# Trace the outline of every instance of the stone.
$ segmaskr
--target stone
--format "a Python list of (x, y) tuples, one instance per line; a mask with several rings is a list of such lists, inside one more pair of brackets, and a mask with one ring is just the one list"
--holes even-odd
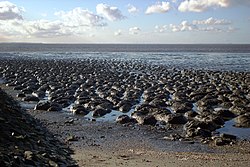
[(83, 106), (79, 105), (76, 105), (74, 106), (70, 109), (73, 114), (76, 115), (76, 114), (79, 115), (77, 114), (82, 115), (86, 115), (90, 112)]
[(229, 120), (236, 117), (236, 115), (232, 112), (231, 111), (222, 109), (222, 110), (217, 111), (215, 114), (221, 117), (225, 120)]
[(167, 123), (172, 124), (184, 124), (188, 121), (187, 120), (182, 114), (169, 114), (167, 117)]
[(27, 96), (23, 93), (19, 93), (15, 96), (21, 98), (23, 98)]
[(27, 96), (23, 98), (23, 101), (28, 101), (29, 102), (33, 101), (34, 102), (38, 102), (39, 100), (39, 98), (34, 96)]
[(145, 125), (150, 125), (154, 126), (157, 122), (156, 118), (152, 115), (148, 115), (144, 117), (143, 122), (142, 124)]
[(250, 112), (250, 108), (248, 108), (244, 106), (231, 106), (233, 107), (229, 108), (230, 111), (236, 115), (240, 115), (244, 114), (248, 112)]
[(33, 92), (32, 95), (39, 98), (44, 98), (45, 96), (45, 92), (43, 91), (35, 91), (37, 92)]
[(25, 159), (30, 160), (32, 160), (34, 156), (33, 152), (31, 151), (25, 151), (24, 154)]
[(126, 103), (124, 104), (121, 106), (120, 106), (118, 110), (122, 112), (126, 112), (125, 113), (129, 111), (130, 111), (131, 107), (132, 107), (131, 104)]
[(226, 143), (222, 138), (218, 137), (214, 139), (214, 144), (217, 146), (221, 146), (226, 145)]
[(117, 117), (116, 120), (117, 123), (124, 124), (131, 122), (131, 120), (129, 116), (127, 115), (121, 115)]
[(98, 108), (94, 110), (92, 114), (94, 118), (95, 117), (101, 117), (105, 115), (110, 112), (110, 111), (103, 108)]
[(234, 135), (223, 133), (219, 135), (221, 136), (220, 137), (224, 139), (235, 140), (238, 138)]
[(177, 113), (184, 113), (188, 111), (192, 110), (193, 105), (191, 104), (193, 103), (183, 102), (177, 101), (173, 103), (171, 107), (174, 112)]
[(78, 138), (76, 136), (72, 135), (71, 135), (67, 137), (66, 140), (67, 141), (78, 141)]
[(49, 109), (51, 105), (49, 102), (39, 102), (39, 103), (35, 105), (34, 110), (44, 110), (45, 111)]
[(235, 118), (235, 124), (236, 122), (235, 126), (238, 127), (250, 128), (250, 113), (246, 113), (246, 114), (241, 115)]

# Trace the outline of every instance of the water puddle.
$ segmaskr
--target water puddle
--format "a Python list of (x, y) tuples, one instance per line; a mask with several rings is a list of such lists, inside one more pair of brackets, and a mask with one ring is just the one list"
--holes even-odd
[(2, 78), (0, 78), (0, 84), (3, 84), (7, 81)]
[(235, 123), (234, 120), (229, 120), (231, 121), (227, 121), (224, 126), (224, 127), (217, 130), (217, 132), (231, 134), (236, 136), (241, 139), (250, 139), (250, 128), (239, 128), (234, 126)]

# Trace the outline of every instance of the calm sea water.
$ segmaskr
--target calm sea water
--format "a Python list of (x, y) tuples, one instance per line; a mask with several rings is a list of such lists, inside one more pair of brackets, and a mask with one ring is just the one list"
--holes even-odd
[(200, 69), (236, 71), (250, 71), (250, 45), (233, 45), (229, 44), (211, 45), (195, 45), (197, 44), (183, 45), (176, 44), (170, 45), (150, 45), (144, 44), (140, 45), (136, 44), (132, 45), (124, 44), (114, 45), (116, 44), (24, 44), (15, 43), (11, 44), (0, 44), (0, 57), (22, 57), (38, 59), (76, 59), (87, 58), (104, 59), (127, 60), (131, 60), (146, 63), (160, 64), (168, 67)]

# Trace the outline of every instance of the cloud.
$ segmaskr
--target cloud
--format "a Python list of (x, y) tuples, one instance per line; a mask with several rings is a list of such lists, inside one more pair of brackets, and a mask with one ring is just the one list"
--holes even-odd
[(157, 2), (157, 3), (153, 5), (148, 7), (145, 13), (146, 14), (161, 13), (165, 13), (169, 11), (171, 7), (169, 2)]
[(104, 26), (107, 24), (103, 22), (104, 18), (95, 14), (94, 14), (91, 12), (78, 7), (72, 10), (67, 12), (63, 11), (56, 12), (55, 15), (60, 17), (64, 22), (67, 26), (73, 27), (80, 26)]
[(231, 23), (232, 22), (224, 19), (215, 19), (212, 17), (209, 18), (205, 20), (195, 20), (194, 19), (193, 24), (200, 25), (230, 25)]
[(129, 13), (138, 13), (139, 11), (139, 9), (138, 9), (134, 6), (130, 4), (128, 4), (127, 8)]
[(230, 4), (230, 0), (186, 0), (182, 2), (181, 3), (178, 8), (179, 11), (184, 12), (202, 12), (206, 10), (207, 10), (212, 7), (228, 7)]
[(211, 17), (210, 18), (203, 20), (195, 20), (190, 23), (187, 21), (183, 21), (178, 25), (170, 24), (169, 26), (172, 32), (177, 32), (192, 31), (196, 31), (213, 32), (233, 32), (237, 30), (238, 29), (233, 28), (232, 26), (226, 27), (226, 25), (231, 25), (231, 21), (226, 20), (222, 19), (215, 19)]
[(10, 2), (6, 1), (1, 1), (0, 4), (0, 20), (12, 20), (14, 19), (21, 20), (23, 19), (22, 14), (25, 11), (24, 8), (20, 7), (18, 7), (14, 4)]
[(130, 28), (129, 29), (129, 34), (134, 35), (138, 34), (141, 30), (139, 27), (132, 27)]
[(164, 32), (168, 29), (168, 26), (166, 25), (160, 26), (156, 25), (155, 28), (155, 32), (163, 33)]
[(194, 25), (187, 22), (189, 21), (182, 21), (180, 25), (176, 25), (170, 24), (170, 28), (172, 31), (173, 32), (188, 31), (198, 30), (196, 29), (198, 28)]
[(126, 18), (126, 17), (122, 15), (121, 11), (116, 7), (113, 7), (106, 4), (100, 3), (102, 4), (98, 4), (96, 7), (97, 14), (101, 14), (102, 15), (106, 18), (111, 21), (116, 21), (121, 20)]
[[(19, 15), (8, 19), (0, 19), (0, 28), (1, 36), (5, 35), (10, 38), (14, 37), (27, 38), (35, 37), (40, 38), (51, 38), (61, 36), (79, 35), (84, 34), (87, 30), (91, 30), (96, 27), (102, 27), (108, 24), (104, 22), (104, 18), (89, 11), (80, 8), (76, 8), (70, 11), (61, 11), (54, 13), (59, 18), (56, 20), (43, 20), (45, 19), (29, 21), (30, 20), (24, 20), (22, 16), (23, 12), (19, 12)], [(1, 12), (4, 11), (11, 11), (0, 8)], [(16, 5), (12, 4), (16, 9), (20, 9)], [(24, 8), (22, 11), (25, 12)]]
[(118, 30), (114, 32), (114, 36), (118, 36), (122, 35), (122, 30), (118, 29), (120, 30)]

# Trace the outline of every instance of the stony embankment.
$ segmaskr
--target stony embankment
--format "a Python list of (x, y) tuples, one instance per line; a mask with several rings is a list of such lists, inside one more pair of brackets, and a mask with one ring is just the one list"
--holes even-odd
[(36, 120), (22, 110), (21, 109), (16, 101), (15, 101), (10, 97), (0, 88), (0, 153), (0, 166), (3, 167), (14, 166), (12, 167), (25, 166), (51, 166), (55, 167), (60, 166), (76, 166), (74, 160), (72, 160), (71, 155), (73, 153), (65, 144), (61, 142), (57, 139), (45, 128)]
[(60, 111), (65, 108), (70, 107), (72, 113), (84, 116), (89, 114), (93, 120), (111, 113), (114, 111), (122, 113), (117, 119), (117, 122), (124, 124), (129, 123), (134, 123), (156, 127), (164, 131), (178, 130), (166, 138), (173, 140), (199, 140), (204, 143), (212, 143), (218, 146), (222, 145), (233, 144), (238, 136), (227, 134), (219, 134), (215, 131), (223, 127), (226, 121), (235, 119), (235, 126), (249, 128), (250, 124), (250, 72), (242, 72), (194, 70), (188, 70), (170, 69), (165, 66), (144, 64), (139, 62), (111, 60), (91, 59), (75, 59), (59, 60), (61, 59), (49, 60), (24, 58), (8, 59), (1, 59), (0, 73), (6, 81), (6, 85), (21, 92), (16, 96), (24, 101), (33, 101), (38, 102), (34, 110)]

